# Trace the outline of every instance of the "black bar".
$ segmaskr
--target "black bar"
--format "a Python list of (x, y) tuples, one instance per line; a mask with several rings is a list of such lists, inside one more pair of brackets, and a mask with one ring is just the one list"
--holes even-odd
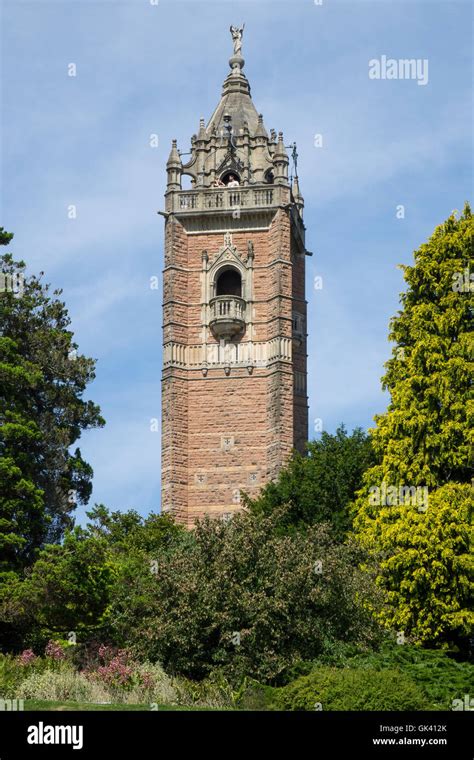
[[(239, 754), (242, 760), (255, 756), (255, 752), (261, 752), (263, 760), (273, 751), (280, 757), (284, 749), (291, 753), (290, 758), (306, 757), (310, 760), (335, 760), (340, 757), (447, 758), (454, 760), (473, 760), (473, 716), (468, 712), (408, 712), (404, 713), (382, 712), (359, 713), (335, 712), (213, 712), (185, 711), (102, 712), (44, 711), (40, 712), (0, 712), (0, 760), (19, 760), (24, 757), (61, 758), (129, 757), (135, 760), (175, 756), (181, 757), (183, 752), (203, 752), (207, 758)], [(83, 747), (74, 751), (72, 744), (28, 744), (27, 737), (37, 738), (53, 736), (60, 739), (48, 726), (83, 726)], [(64, 736), (79, 745), (79, 734)], [(40, 728), (42, 723), (42, 734), (37, 733), (31, 726)]]

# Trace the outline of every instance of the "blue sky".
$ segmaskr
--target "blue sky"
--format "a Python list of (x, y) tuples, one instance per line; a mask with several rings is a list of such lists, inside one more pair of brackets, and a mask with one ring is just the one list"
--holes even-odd
[[(3, 1), (1, 224), (16, 235), (11, 251), (34, 271), (45, 270), (45, 279), (63, 290), (81, 353), (98, 358), (97, 377), (87, 394), (102, 407), (106, 428), (84, 433), (80, 448), (95, 470), (93, 500), (115, 509), (159, 510), (160, 496), (160, 434), (150, 431), (150, 418), (160, 417), (161, 328), (161, 293), (149, 288), (150, 277), (162, 273), (163, 219), (155, 213), (164, 206), (165, 165), (173, 137), (184, 152), (203, 115), (207, 121), (218, 102), (231, 51), (229, 25), (245, 23), (243, 51), (253, 99), (268, 128), (284, 131), (286, 144), (297, 141), (300, 182), (306, 205), (307, 248), (315, 253), (308, 261), (310, 431), (318, 417), (330, 433), (343, 420), (348, 428), (371, 425), (374, 414), (384, 411), (388, 398), (380, 390), (380, 377), (390, 352), (387, 336), (389, 318), (396, 312), (403, 281), (397, 264), (412, 262), (412, 253), (440, 222), (472, 196), (471, 3), (457, 0), (410, 2), (313, 0), (192, 1), (108, 0)], [(429, 82), (423, 87), (413, 80), (373, 80), (368, 77), (369, 60), (382, 57), (428, 59)], [(313, 290), (314, 276), (323, 277), (323, 290)], [(77, 206), (77, 219), (68, 219), (69, 205)], [(150, 147), (150, 134), (159, 135), (158, 148)], [(396, 206), (405, 206), (405, 219), (397, 219)], [(77, 76), (67, 76), (70, 62), (76, 64)], [(314, 135), (322, 134), (323, 147), (315, 147)]]

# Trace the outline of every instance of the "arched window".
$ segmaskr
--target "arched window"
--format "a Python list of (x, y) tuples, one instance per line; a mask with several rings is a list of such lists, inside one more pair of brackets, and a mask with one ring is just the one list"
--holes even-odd
[(265, 173), (264, 177), (264, 181), (267, 183), (272, 184), (274, 183), (274, 174), (272, 169), (268, 169)]
[(232, 177), (234, 181), (237, 181), (240, 185), (240, 177), (238, 173), (233, 170), (229, 170), (224, 173), (220, 178), (223, 183), (227, 186), (231, 180)]
[(241, 297), (242, 291), (242, 282), (240, 273), (235, 268), (226, 268), (218, 273), (215, 285), (215, 296), (221, 296), (228, 295)]
[(189, 190), (194, 188), (195, 182), (194, 177), (182, 171), (181, 176), (181, 189), (184, 190)]

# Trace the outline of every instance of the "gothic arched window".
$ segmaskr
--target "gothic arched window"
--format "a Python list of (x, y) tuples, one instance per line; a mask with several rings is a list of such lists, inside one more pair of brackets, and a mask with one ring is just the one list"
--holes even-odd
[(240, 273), (235, 268), (226, 268), (218, 273), (215, 284), (215, 296), (221, 296), (228, 295), (241, 297), (242, 291), (242, 282)]
[(227, 186), (231, 180), (231, 178), (235, 181), (236, 181), (240, 184), (241, 179), (239, 175), (236, 171), (232, 170), (230, 170), (226, 172), (220, 178), (223, 183)]

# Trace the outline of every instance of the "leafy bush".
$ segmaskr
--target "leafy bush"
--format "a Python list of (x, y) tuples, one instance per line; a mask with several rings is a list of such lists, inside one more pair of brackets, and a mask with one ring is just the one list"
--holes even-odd
[(270, 681), (289, 665), (303, 658), (311, 659), (322, 651), (328, 641), (341, 640), (370, 645), (379, 638), (379, 630), (367, 609), (368, 597), (373, 604), (373, 586), (368, 575), (357, 569), (363, 557), (354, 544), (338, 542), (328, 526), (316, 525), (292, 535), (275, 536), (275, 524), (281, 516), (256, 517), (242, 512), (229, 523), (207, 519), (198, 524), (188, 542), (177, 545), (174, 552), (157, 554), (151, 569), (150, 557), (137, 555), (124, 564), (112, 593), (110, 615), (117, 644), (130, 646), (137, 656), (162, 662), (167, 672), (200, 681), (219, 667), (236, 684), (246, 675), (264, 681)]
[(48, 664), (46, 660), (40, 657), (32, 656), (29, 651), (28, 654), (23, 653), (16, 657), (9, 654), (0, 654), (0, 698), (14, 698), (18, 696), (17, 692), (20, 684), (31, 674), (35, 672), (39, 673), (46, 669)]
[(453, 699), (462, 698), (467, 693), (474, 694), (474, 664), (468, 661), (460, 662), (456, 661), (449, 653), (438, 650), (428, 650), (418, 646), (406, 645), (397, 645), (392, 642), (386, 642), (379, 652), (370, 652), (354, 654), (348, 650), (348, 656), (342, 661), (336, 656), (331, 656), (326, 653), (315, 661), (312, 665), (330, 665), (381, 670), (394, 668), (401, 671), (415, 682), (433, 705), (433, 709), (451, 709)]
[(209, 677), (201, 681), (193, 681), (189, 679), (182, 678), (174, 679), (173, 684), (176, 690), (178, 704), (186, 706), (194, 706), (218, 708), (229, 708), (234, 706), (235, 699), (235, 695), (229, 682), (221, 672), (217, 670), (211, 673)]
[(322, 709), (326, 711), (393, 711), (428, 710), (431, 706), (422, 691), (409, 677), (397, 670), (343, 669), (320, 667), (290, 684), (275, 691), (274, 707), (281, 710), (304, 711)]
[(253, 679), (245, 677), (242, 682), (238, 690), (234, 693), (233, 698), (234, 705), (240, 710), (253, 711), (263, 711), (273, 709), (273, 704), (277, 690), (273, 687), (261, 683)]
[(147, 663), (138, 666), (133, 673), (133, 678), (125, 687), (104, 682), (94, 673), (77, 672), (70, 665), (63, 663), (60, 668), (47, 669), (42, 672), (32, 672), (20, 683), (15, 686), (15, 696), (19, 698), (52, 701), (68, 701), (86, 703), (115, 703), (138, 704), (153, 702), (171, 704), (178, 702), (178, 691), (159, 665)]
[(84, 673), (90, 681), (100, 684), (111, 695), (111, 701), (129, 703), (156, 702), (175, 703), (178, 697), (177, 691), (172, 682), (158, 663), (136, 663), (127, 650), (117, 650), (111, 647), (102, 645), (99, 650), (100, 663), (94, 668), (88, 670)]
[(33, 672), (18, 686), (17, 697), (25, 699), (56, 701), (91, 702), (104, 702), (111, 701), (109, 693), (99, 684), (87, 679), (85, 675), (77, 672), (67, 664), (58, 669), (52, 670), (48, 669), (41, 672)]

